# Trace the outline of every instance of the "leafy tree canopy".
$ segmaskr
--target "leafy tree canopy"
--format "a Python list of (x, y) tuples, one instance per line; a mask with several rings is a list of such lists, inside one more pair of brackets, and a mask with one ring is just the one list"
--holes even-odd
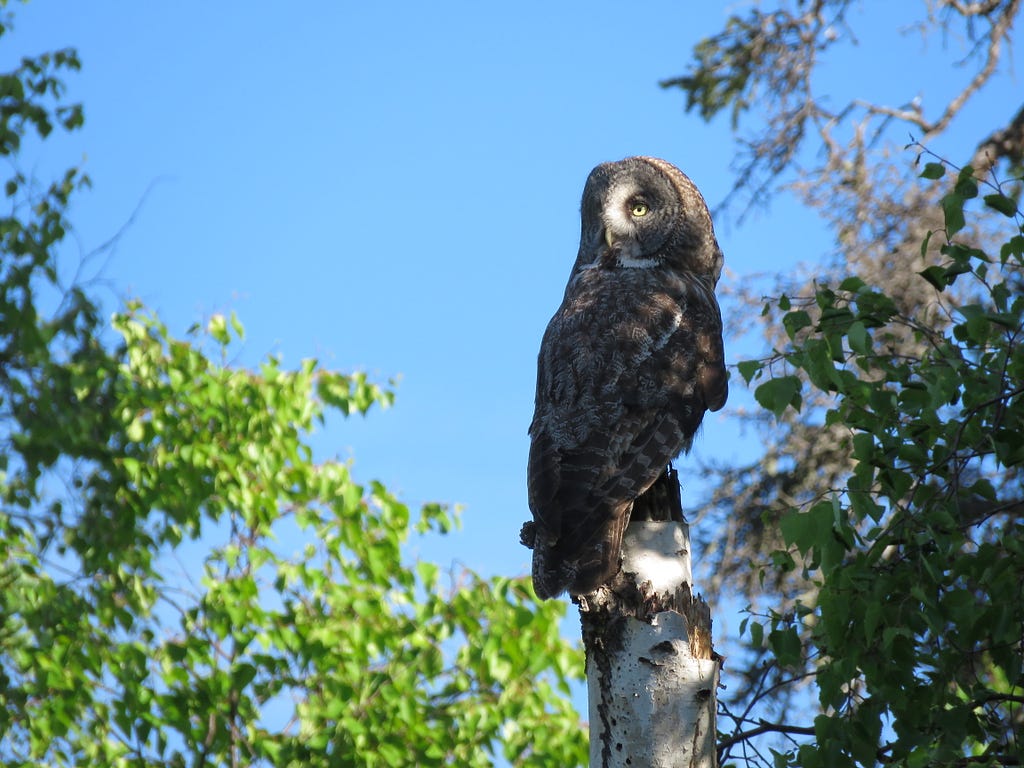
[(775, 298), (764, 300), (760, 286), (741, 286), (728, 298), (727, 317), (763, 317), (764, 354), (736, 365), (763, 410), (736, 415), (764, 438), (764, 454), (746, 466), (708, 467), (716, 485), (696, 532), (704, 537), (707, 579), (715, 594), (740, 593), (752, 606), (743, 627), (748, 650), (728, 660), (743, 683), (723, 702), (721, 753), (726, 761), (775, 766), (909, 766), (1020, 765), (1024, 722), (1024, 560), (1021, 549), (1024, 505), (1024, 228), (1020, 205), (1024, 157), (1024, 108), (1014, 103), (957, 158), (932, 155), (929, 145), (952, 125), (973, 97), (1004, 70), (1009, 31), (1020, 16), (1020, 0), (928, 2), (916, 28), (934, 45), (963, 40), (966, 50), (950, 50), (960, 90), (936, 109), (909, 73), (898, 73), (908, 88), (906, 106), (894, 107), (863, 96), (838, 105), (817, 89), (816, 72), (833, 51), (856, 43), (856, 4), (846, 0), (809, 0), (756, 7), (731, 17), (722, 32), (698, 44), (688, 73), (663, 84), (684, 91), (687, 107), (708, 120), (727, 112), (739, 142), (737, 181), (731, 199), (756, 205), (783, 183), (821, 216), (834, 233), (835, 249), (798, 274), (777, 276)]
[[(62, 282), (59, 268), (70, 200), (89, 180), (75, 167), (45, 189), (14, 170), (3, 183), (9, 207), (0, 220), (0, 763), (4, 765), (276, 765), (313, 766), (490, 765), (500, 756), (515, 766), (579, 765), (585, 761), (585, 736), (566, 694), (583, 671), (580, 653), (557, 637), (563, 604), (537, 604), (526, 579), (487, 578), (407, 557), (411, 537), (445, 534), (457, 523), (452, 512), (438, 503), (412, 511), (377, 482), (358, 484), (345, 463), (314, 458), (308, 438), (330, 411), (359, 415), (390, 402), (394, 393), (361, 375), (328, 370), (312, 359), (289, 371), (271, 357), (254, 370), (227, 364), (243, 328), (235, 317), (213, 316), (207, 326), (179, 339), (139, 303), (130, 302), (106, 322), (88, 285)], [(82, 106), (66, 103), (63, 77), (81, 66), (73, 49), (32, 56), (0, 78), (0, 153), (17, 169), (23, 139), (81, 126)]]

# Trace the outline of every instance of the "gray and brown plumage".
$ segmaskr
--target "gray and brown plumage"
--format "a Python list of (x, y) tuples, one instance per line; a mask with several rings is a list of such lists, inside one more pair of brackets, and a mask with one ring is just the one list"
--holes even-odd
[(531, 444), (528, 468), (529, 503), (535, 522), (524, 527), (524, 542), (533, 547), (533, 583), (540, 598), (592, 592), (618, 572), (622, 536), (635, 500), (651, 486), (673, 458), (688, 449), (706, 411), (722, 408), (728, 396), (720, 310), (713, 292), (724, 262), (704, 199), (688, 177), (668, 162), (646, 156), (596, 166), (586, 181), (581, 208), (581, 244), (562, 302), (546, 329), (539, 354), (535, 414), (529, 429)]

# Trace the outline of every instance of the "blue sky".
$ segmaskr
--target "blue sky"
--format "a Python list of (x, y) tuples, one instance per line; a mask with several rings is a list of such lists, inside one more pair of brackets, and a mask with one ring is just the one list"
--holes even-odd
[[(333, 422), (315, 438), (320, 454), (354, 458), (357, 478), (382, 480), (412, 506), (432, 500), (463, 504), (464, 531), (423, 547), (422, 557), (509, 576), (528, 572), (529, 552), (518, 545), (518, 529), (527, 516), (525, 470), (537, 351), (543, 329), (558, 304), (578, 245), (578, 201), (587, 172), (599, 162), (641, 153), (665, 157), (688, 173), (714, 205), (734, 182), (729, 167), (736, 151), (726, 119), (707, 125), (685, 112), (682, 92), (660, 90), (657, 81), (685, 72), (692, 46), (747, 3), (373, 3), (130, 3), (39, 0), (16, 10), (15, 29), (2, 40), (1, 60), (69, 45), (79, 49), (84, 71), (69, 79), (70, 98), (85, 102), (86, 128), (69, 138), (47, 143), (32, 160), (39, 176), (83, 160), (94, 185), (73, 208), (75, 258), (122, 234), (101, 264), (110, 310), (124, 297), (139, 297), (179, 334), (216, 312), (236, 311), (248, 331), (239, 362), (250, 364), (276, 353), (290, 366), (311, 355), (340, 370), (364, 369), (379, 380), (400, 378), (395, 408), (360, 419)], [(913, 16), (923, 4), (866, 5), (851, 12), (861, 43), (838, 53), (822, 71), (821, 86), (841, 104), (853, 94), (886, 99), (896, 106), (921, 93), (934, 108), (963, 75), (938, 65), (940, 44), (897, 33), (890, 14)], [(724, 282), (818, 258), (831, 244), (816, 218), (783, 193), (767, 211), (742, 223), (716, 222), (727, 265)], [(725, 461), (758, 449), (727, 412), (709, 416), (694, 454)], [(965, 112), (963, 138), (972, 141), (1019, 105), (1020, 83), (1008, 77)], [(685, 509), (702, 497), (693, 457), (680, 461)], [(717, 631), (736, 631), (735, 616), (717, 614)], [(745, 401), (735, 373), (733, 405)], [(950, 145), (955, 160), (973, 145)], [(730, 362), (741, 360), (739, 348), (728, 347)]]

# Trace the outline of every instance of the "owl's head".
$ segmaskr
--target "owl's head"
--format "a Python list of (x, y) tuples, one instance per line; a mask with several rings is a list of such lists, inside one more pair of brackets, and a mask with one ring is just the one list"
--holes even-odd
[(683, 173), (666, 161), (649, 157), (631, 157), (620, 161), (601, 164), (592, 171), (585, 185), (581, 208), (582, 229), (578, 267), (601, 264), (624, 268), (649, 268), (663, 266), (712, 278), (712, 284), (718, 281), (723, 261), (706, 203), (693, 182)]

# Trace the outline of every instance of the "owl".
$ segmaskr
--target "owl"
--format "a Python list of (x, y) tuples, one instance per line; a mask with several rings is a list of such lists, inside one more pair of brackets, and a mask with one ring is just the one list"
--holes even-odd
[(597, 166), (588, 177), (582, 197), (580, 246), (562, 302), (546, 329), (539, 354), (534, 418), (529, 428), (528, 495), (534, 523), (524, 526), (523, 542), (533, 548), (533, 584), (540, 598), (591, 593), (618, 573), (622, 538), (635, 500), (649, 488), (677, 455), (688, 450), (706, 411), (720, 409), (728, 398), (721, 315), (714, 291), (724, 262), (706, 203), (691, 179), (668, 162), (651, 157), (633, 157)]

